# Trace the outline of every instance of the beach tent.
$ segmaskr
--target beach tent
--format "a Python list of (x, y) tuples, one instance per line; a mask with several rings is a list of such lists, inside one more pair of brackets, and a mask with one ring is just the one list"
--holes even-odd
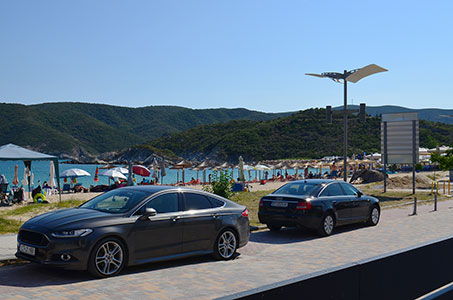
[[(48, 160), (54, 162), (56, 174), (60, 200), (61, 202), (61, 196), (59, 174), (59, 170), (58, 157), (45, 154), (34, 151), (12, 144), (7, 144), (0, 147), (0, 161), (17, 160), (22, 160), (27, 168), (31, 171), (31, 161), (37, 161)], [(31, 179), (29, 175), (28, 180), (30, 187), (30, 181)]]

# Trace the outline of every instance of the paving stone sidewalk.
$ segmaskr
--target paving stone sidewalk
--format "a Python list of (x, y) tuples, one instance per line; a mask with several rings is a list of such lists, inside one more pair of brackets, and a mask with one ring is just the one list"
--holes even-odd
[[(233, 261), (214, 261), (208, 256), (127, 268), (122, 275), (114, 278), (95, 280), (84, 272), (75, 272), (46, 268), (36, 265), (7, 266), (0, 268), (0, 299), (77, 299), (81, 298), (94, 299), (165, 299), (210, 299), (219, 297), (341, 265), (361, 260), (438, 239), (453, 236), (453, 201), (439, 202), (439, 211), (431, 212), (432, 206), (420, 207), (418, 216), (408, 216), (412, 211), (411, 207), (383, 210), (381, 223), (377, 227), (348, 226), (338, 229), (334, 235), (326, 238), (319, 238), (313, 234), (290, 229), (279, 232), (261, 231), (252, 234), (250, 243), (238, 251), (240, 255)], [(5, 245), (1, 236), (0, 245)]]

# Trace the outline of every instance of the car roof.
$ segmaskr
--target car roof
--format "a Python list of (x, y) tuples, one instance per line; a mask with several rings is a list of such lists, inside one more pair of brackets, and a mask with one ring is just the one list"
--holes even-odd
[(324, 179), (304, 179), (306, 180), (302, 180), (292, 181), (288, 183), (293, 183), (295, 182), (300, 183), (304, 183), (321, 184), (326, 184), (334, 182), (345, 182), (340, 180)]
[(230, 200), (215, 194), (211, 193), (201, 190), (197, 189), (178, 186), (156, 185), (138, 185), (136, 186), (130, 186), (119, 188), (122, 190), (133, 190), (144, 191), (151, 194), (167, 190), (170, 191), (193, 192), (201, 193), (216, 198), (223, 201), (227, 203), (231, 206), (242, 206)]

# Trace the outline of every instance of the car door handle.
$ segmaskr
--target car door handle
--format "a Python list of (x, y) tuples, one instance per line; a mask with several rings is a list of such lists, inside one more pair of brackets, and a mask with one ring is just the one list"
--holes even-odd
[(173, 222), (175, 222), (181, 218), (181, 216), (176, 216), (171, 218)]
[(336, 201), (332, 201), (332, 204), (336, 204), (338, 202)]
[(212, 218), (214, 219), (217, 218), (218, 215), (216, 214), (212, 214)]

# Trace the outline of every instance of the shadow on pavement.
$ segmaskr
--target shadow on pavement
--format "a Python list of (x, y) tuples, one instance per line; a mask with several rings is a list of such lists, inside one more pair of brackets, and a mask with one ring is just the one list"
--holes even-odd
[[(25, 264), (5, 266), (0, 268), (0, 290), (2, 286), (13, 287), (37, 287), (61, 285), (67, 285), (81, 282), (103, 280), (92, 277), (87, 271), (76, 271), (54, 268), (33, 263), (27, 263)], [(170, 268), (175, 268), (183, 266), (196, 264), (211, 263), (217, 261), (209, 255), (203, 256), (196, 256), (182, 259), (163, 262), (150, 263), (136, 266), (126, 267), (117, 277), (142, 273)], [(241, 254), (237, 253), (234, 259), (238, 258)]]
[[(279, 231), (272, 231), (268, 230), (256, 232), (252, 233), (250, 237), (250, 242), (262, 243), (271, 244), (283, 244), (296, 243), (308, 241), (315, 239), (323, 238), (314, 231), (303, 229), (299, 229), (295, 227), (290, 227), (288, 228), (284, 227)], [(366, 227), (362, 222), (357, 224), (353, 224), (336, 227), (334, 230), (333, 235), (337, 235), (343, 233), (355, 230), (359, 230)]]

